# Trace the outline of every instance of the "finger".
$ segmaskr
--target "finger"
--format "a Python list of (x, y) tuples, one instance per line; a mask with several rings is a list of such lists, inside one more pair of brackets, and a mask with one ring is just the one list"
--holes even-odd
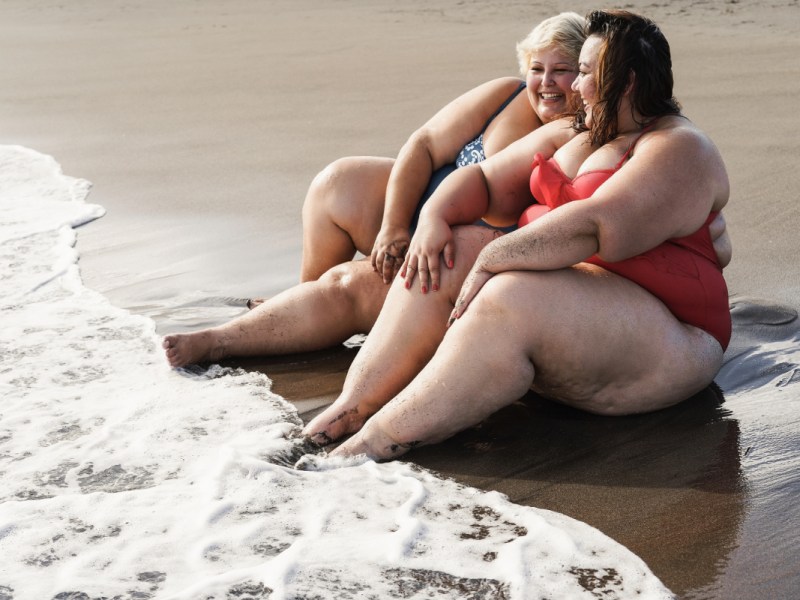
[(418, 274), (421, 292), (424, 294), (428, 293), (430, 282), (428, 262), (427, 257), (423, 255), (419, 260), (418, 265)]
[(429, 263), (429, 272), (431, 284), (431, 291), (438, 291), (440, 282), (440, 263), (439, 256), (438, 254), (433, 257)]
[(446, 327), (450, 328), (456, 320), (457, 318), (457, 312), (455, 308), (451, 311)]
[(455, 306), (456, 319), (460, 318), (464, 313), (471, 302), (481, 287), (476, 281), (474, 274), (465, 282)]
[[(391, 267), (391, 278), (393, 278), (405, 263), (407, 258), (408, 242), (396, 241), (389, 244), (389, 249), (386, 253), (387, 257), (392, 255), (394, 264)], [(390, 269), (385, 269), (384, 272)]]
[(381, 271), (383, 278), (384, 283), (390, 283), (392, 278), (393, 273), (397, 267), (396, 263), (398, 262), (396, 258), (392, 256), (387, 253), (384, 258)]
[(461, 318), (473, 300), (485, 284), (494, 274), (483, 271), (479, 272), (474, 272), (469, 275), (465, 281), (460, 292), (454, 308), (453, 315), (456, 320)]
[(448, 241), (445, 245), (443, 252), (444, 260), (448, 268), (452, 269), (454, 265), (455, 249), (453, 242)]
[(373, 247), (370, 258), (371, 263), (374, 271), (380, 272), (378, 261), (379, 253), (377, 247)]
[(410, 289), (417, 271), (417, 260), (415, 256), (411, 256), (410, 258), (404, 266), (401, 275), (405, 280), (405, 288)]
[(405, 257), (409, 248), (409, 244), (408, 240), (406, 240), (401, 242), (397, 242), (396, 245), (397, 255), (402, 261)]

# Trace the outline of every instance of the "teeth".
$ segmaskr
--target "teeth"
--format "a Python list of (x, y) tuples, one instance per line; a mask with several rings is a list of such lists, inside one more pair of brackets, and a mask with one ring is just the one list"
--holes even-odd
[(541, 95), (543, 99), (552, 99), (561, 98), (562, 96), (561, 94), (551, 93), (542, 93)]

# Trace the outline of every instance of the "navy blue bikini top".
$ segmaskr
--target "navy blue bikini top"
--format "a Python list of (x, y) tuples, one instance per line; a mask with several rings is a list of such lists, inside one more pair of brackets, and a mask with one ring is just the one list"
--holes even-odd
[(485, 131), (489, 125), (510, 103), (521, 91), (525, 89), (526, 85), (523, 81), (519, 86), (504, 102), (487, 121), (480, 133), (476, 138), (466, 144), (459, 153), (455, 161), (456, 168), (460, 168), (469, 165), (479, 163), (486, 159), (483, 143), (483, 136)]

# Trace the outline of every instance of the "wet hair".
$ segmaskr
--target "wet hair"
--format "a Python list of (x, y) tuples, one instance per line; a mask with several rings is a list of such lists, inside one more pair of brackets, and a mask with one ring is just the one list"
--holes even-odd
[(578, 61), (581, 48), (586, 38), (585, 29), (586, 23), (584, 17), (574, 12), (564, 12), (544, 20), (531, 31), (516, 47), (520, 71), (523, 78), (527, 75), (533, 54), (551, 48), (555, 48), (565, 53), (577, 68)]
[[(598, 100), (592, 108), (592, 125), (589, 135), (592, 144), (603, 145), (618, 135), (618, 111), (626, 89), (632, 84), (630, 98), (632, 111), (636, 112), (644, 118), (643, 125), (662, 115), (680, 113), (680, 105), (673, 95), (673, 79), (670, 47), (659, 27), (651, 20), (627, 11), (619, 10), (591, 11), (586, 18), (586, 36), (599, 36), (604, 42), (600, 49), (596, 70), (597, 92)], [(576, 125), (582, 128), (582, 109), (576, 120)]]

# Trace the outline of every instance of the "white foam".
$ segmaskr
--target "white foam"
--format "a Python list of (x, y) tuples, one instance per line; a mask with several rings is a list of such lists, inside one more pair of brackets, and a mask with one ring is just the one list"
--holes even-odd
[(90, 184), (63, 175), (53, 159), (23, 148), (0, 146), (0, 261), (0, 311), (2, 318), (0, 373), (0, 599), (113, 598), (462, 598), (466, 597), (519, 598), (672, 597), (640, 559), (595, 529), (557, 513), (514, 505), (497, 493), (485, 493), (438, 478), (407, 463), (378, 464), (364, 459), (340, 460), (308, 455), (301, 471), (290, 466), (305, 446), (296, 437), (301, 424), (293, 407), (270, 391), (270, 380), (261, 374), (215, 367), (202, 374), (171, 370), (165, 364), (152, 321), (112, 306), (102, 296), (82, 286), (76, 263), (73, 228), (102, 215), (102, 208), (84, 202)]

